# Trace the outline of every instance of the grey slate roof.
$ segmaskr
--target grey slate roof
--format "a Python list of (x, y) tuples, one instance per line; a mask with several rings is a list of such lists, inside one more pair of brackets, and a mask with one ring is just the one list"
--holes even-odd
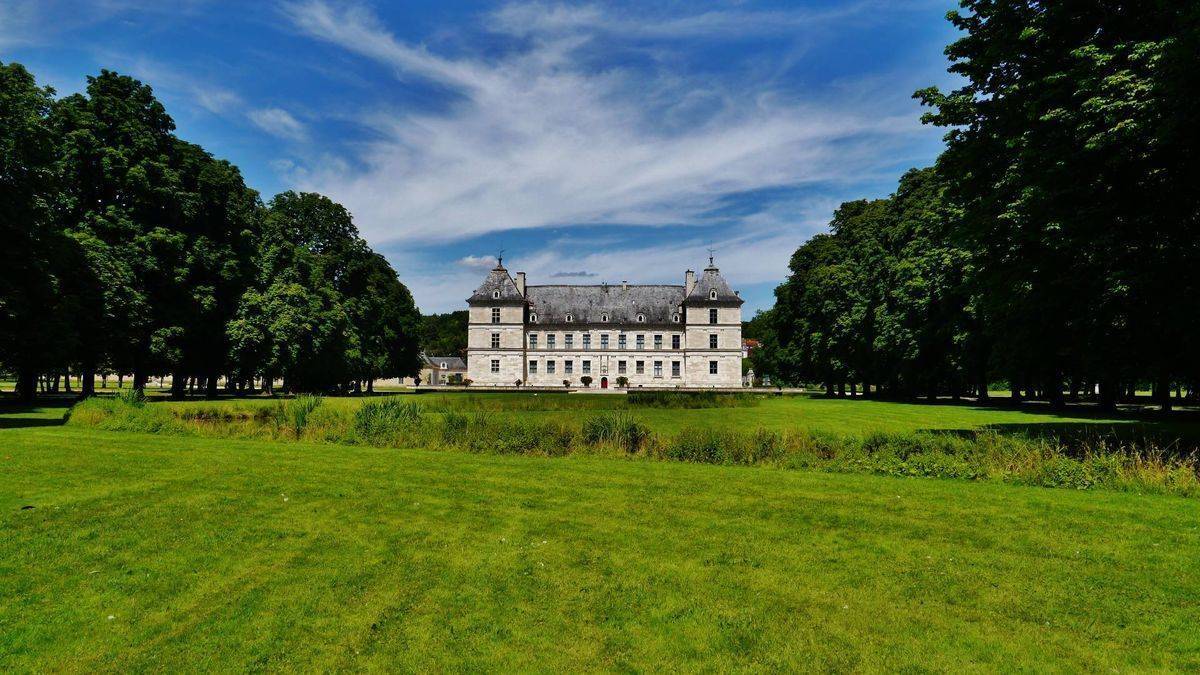
[[(496, 266), (489, 274), (482, 284), (467, 300), (468, 304), (484, 303), (494, 305), (500, 305), (523, 304), (524, 300), (518, 290), (515, 283), (504, 266)], [(494, 295), (497, 290), (501, 293), (498, 299)]]
[(427, 355), (423, 357), (428, 365), (440, 368), (442, 363), (446, 363), (446, 370), (466, 370), (466, 365), (465, 360), (459, 357), (433, 356)]
[(684, 297), (684, 287), (680, 285), (613, 285), (550, 285), (528, 286), (526, 293), (530, 314), (536, 314), (538, 324), (555, 324), (566, 323), (566, 314), (572, 314), (572, 323), (602, 323), (603, 315), (608, 314), (608, 324), (635, 324), (639, 313), (644, 314), (646, 324), (666, 324), (672, 322), (672, 315), (678, 312)]
[(690, 302), (713, 302), (711, 295), (712, 290), (716, 291), (715, 302), (723, 304), (735, 304), (740, 306), (743, 301), (731, 288), (717, 268), (710, 266), (704, 270), (697, 280), (692, 292), (685, 298)]

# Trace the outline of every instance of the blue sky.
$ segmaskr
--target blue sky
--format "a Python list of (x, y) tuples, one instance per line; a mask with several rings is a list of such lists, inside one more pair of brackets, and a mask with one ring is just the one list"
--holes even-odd
[(681, 282), (684, 269), (704, 266), (708, 247), (751, 311), (769, 307), (793, 250), (825, 225), (841, 200), (888, 195), (904, 169), (930, 164), (940, 151), (942, 130), (922, 126), (912, 91), (927, 85), (952, 86), (942, 49), (956, 35), (943, 16), (954, 0), (863, 0), (795, 2), (514, 2), (486, 3), (287, 0), (224, 2), (217, 0), (0, 0), (0, 61), (20, 61), (61, 94), (79, 91), (102, 66), (135, 76), (152, 85), (178, 124), (178, 134), (237, 164), (265, 199), (284, 189), (318, 190), (349, 207), (366, 239), (389, 258), (425, 312), (458, 309), (502, 248), (508, 268), (529, 272), (530, 283)]

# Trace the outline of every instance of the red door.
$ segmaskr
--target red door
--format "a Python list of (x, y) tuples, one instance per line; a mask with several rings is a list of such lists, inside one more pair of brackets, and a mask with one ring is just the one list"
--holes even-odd
[(602, 377), (601, 380), (601, 388), (603, 389), (607, 389), (608, 387), (608, 381), (607, 377)]

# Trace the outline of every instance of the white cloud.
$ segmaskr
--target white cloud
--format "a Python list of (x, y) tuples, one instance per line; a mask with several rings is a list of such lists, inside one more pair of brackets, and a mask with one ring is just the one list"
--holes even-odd
[(489, 270), (496, 266), (496, 257), (486, 256), (482, 256), (468, 255), (457, 260), (457, 264), (463, 267), (475, 269), (484, 269)]
[[(424, 78), (458, 93), (449, 110), (433, 113), (375, 112), (361, 118), (378, 135), (351, 164), (297, 171), (290, 177), (303, 188), (323, 192), (349, 207), (364, 234), (374, 243), (451, 241), (502, 230), (578, 224), (617, 223), (655, 225), (696, 221), (731, 194), (763, 188), (855, 179), (893, 161), (920, 128), (907, 93), (867, 101), (815, 97), (802, 101), (792, 93), (772, 89), (771, 82), (716, 80), (670, 72), (588, 67), (581, 48), (599, 37), (589, 26), (612, 24), (613, 19), (593, 8), (562, 10), (524, 28), (537, 33), (525, 49), (483, 59), (442, 56), (395, 38), (363, 5), (335, 6), (323, 0), (306, 0), (284, 4), (284, 14), (305, 34), (395, 68), (398, 78)], [(658, 32), (687, 33), (683, 25), (764, 25), (779, 17), (713, 13), (661, 23)], [(501, 11), (508, 19), (489, 26), (504, 31), (528, 5)]]
[(307, 137), (307, 127), (286, 110), (279, 108), (266, 108), (247, 111), (247, 117), (257, 126), (268, 133), (284, 139), (296, 141), (304, 141)]

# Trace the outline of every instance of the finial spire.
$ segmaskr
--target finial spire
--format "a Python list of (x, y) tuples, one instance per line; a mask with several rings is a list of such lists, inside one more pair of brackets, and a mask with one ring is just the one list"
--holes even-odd
[(711, 248), (707, 248), (709, 255), (709, 267), (714, 267), (714, 259), (715, 249)]
[(500, 249), (497, 256), (497, 267), (503, 267), (503, 257), (504, 249)]

